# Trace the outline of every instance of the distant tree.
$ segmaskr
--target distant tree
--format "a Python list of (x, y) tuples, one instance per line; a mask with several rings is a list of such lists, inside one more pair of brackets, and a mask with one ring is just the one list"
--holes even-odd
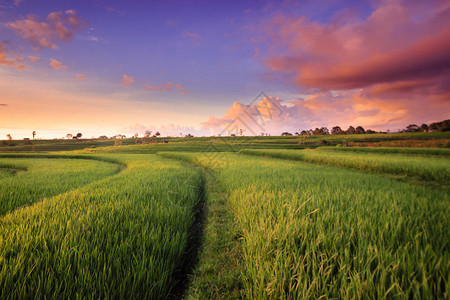
[(427, 124), (423, 124), (420, 126), (420, 130), (423, 132), (428, 132), (429, 128)]
[(411, 124), (406, 127), (406, 128), (408, 132), (418, 132), (420, 130), (419, 126), (418, 126), (415, 124)]
[(316, 127), (313, 132), (313, 135), (320, 135), (321, 132), (319, 128)]
[(135, 138), (139, 138), (139, 137), (138, 133), (134, 133), (136, 134), (132, 137)]
[(300, 134), (302, 135), (306, 135), (309, 133), (305, 130), (302, 130)]
[(356, 134), (356, 129), (352, 126), (348, 126), (350, 127), (346, 130), (346, 134)]
[(376, 132), (376, 131), (369, 129), (365, 132), (368, 134), (375, 134)]
[(298, 136), (300, 135), (299, 132), (295, 132), (295, 135)]
[(190, 134), (185, 135), (186, 138), (193, 138), (194, 136), (193, 135), (189, 133)]
[(33, 131), (32, 134), (33, 140), (35, 140), (36, 132), (37, 131)]
[(12, 140), (12, 138), (11, 134), (7, 134), (6, 137), (9, 139), (7, 140)]
[(280, 135), (283, 136), (292, 136), (292, 134), (288, 132), (284, 132)]
[(345, 134), (345, 133), (341, 128), (340, 126), (334, 126), (331, 131), (331, 134), (335, 135), (338, 134)]
[(152, 131), (146, 130), (144, 134), (144, 137), (147, 138), (151, 137), (152, 133)]
[(69, 133), (70, 134), (68, 134), (65, 136), (69, 139), (72, 139), (73, 137), (73, 135)]
[(158, 130), (155, 134), (156, 138), (157, 137), (161, 135), (159, 131)]
[(108, 139), (108, 137), (104, 135), (103, 135), (98, 138), (100, 139)]
[(328, 128), (326, 127), (322, 127), (320, 128), (321, 134), (322, 135), (329, 135), (330, 133)]
[(78, 140), (80, 137), (81, 139), (82, 135), (81, 133), (77, 133), (77, 135), (76, 136)]
[(364, 134), (366, 133), (365, 129), (361, 126), (357, 126), (359, 127), (356, 127), (356, 133), (359, 134)]
[(450, 119), (446, 119), (448, 120), (443, 120), (445, 121), (431, 123), (429, 127), (429, 131), (439, 131), (441, 132), (450, 131)]

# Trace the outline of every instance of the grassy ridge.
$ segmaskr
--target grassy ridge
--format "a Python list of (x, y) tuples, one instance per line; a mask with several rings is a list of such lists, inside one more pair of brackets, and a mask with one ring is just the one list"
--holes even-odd
[(243, 150), (239, 153), (251, 155), (272, 157), (285, 159), (296, 160), (325, 164), (358, 169), (381, 173), (386, 173), (411, 176), (426, 181), (435, 181), (444, 184), (450, 183), (450, 160), (445, 158), (408, 156), (391, 156), (375, 153), (364, 153), (348, 152), (336, 153), (329, 151), (305, 150), (306, 151), (284, 150), (255, 150), (250, 149)]
[(428, 155), (445, 156), (450, 157), (450, 149), (444, 148), (407, 148), (385, 147), (320, 147), (319, 150), (338, 151), (348, 152), (369, 153), (382, 153), (391, 154)]
[(0, 218), (0, 298), (49, 298), (62, 299), (78, 297), (107, 298), (165, 298), (170, 294), (184, 265), (184, 259), (201, 192), (202, 180), (199, 173), (178, 163), (150, 155), (107, 156), (108, 159), (118, 160), (127, 165), (127, 169), (120, 173), (61, 195), (46, 199), (29, 207), (16, 210)]
[(230, 204), (242, 235), (243, 261), (244, 271), (241, 278), (244, 288), (242, 292), (245, 298), (274, 299), (278, 298), (297, 299), (339, 298), (344, 299), (363, 298), (367, 299), (394, 298), (404, 299), (419, 298), (427, 299), (448, 298), (449, 259), (449, 196), (445, 193), (411, 185), (372, 175), (334, 167), (290, 162), (283, 160), (224, 154), (213, 157), (207, 154), (184, 154), (171, 153), (170, 156), (192, 161), (215, 171), (222, 186), (227, 193)]
[(11, 170), (24, 170), (21, 172), (17, 172), (14, 176), (10, 176), (0, 181), (0, 216), (14, 209), (23, 205), (29, 205), (46, 197), (50, 197), (71, 190), (113, 174), (120, 170), (120, 166), (116, 164), (108, 163), (102, 161), (65, 159), (47, 159), (11, 158), (0, 158), (0, 167), (7, 167)]

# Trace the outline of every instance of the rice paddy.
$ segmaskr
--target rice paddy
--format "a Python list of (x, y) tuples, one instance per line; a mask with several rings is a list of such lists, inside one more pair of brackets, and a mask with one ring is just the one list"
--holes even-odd
[[(449, 234), (450, 196), (448, 192), (450, 161), (444, 149), (372, 150), (335, 147), (312, 150), (262, 148), (226, 150), (224, 143), (212, 150), (209, 142), (204, 142), (206, 151), (182, 145), (157, 147), (151, 145), (125, 146), (114, 151), (110, 148), (77, 152), (30, 154), (15, 153), (0, 155), (0, 299), (32, 298), (63, 298), (214, 299), (242, 298), (247, 299), (376, 299), (383, 298), (406, 299), (448, 299), (450, 269)], [(424, 184), (397, 180), (385, 174), (416, 179)]]

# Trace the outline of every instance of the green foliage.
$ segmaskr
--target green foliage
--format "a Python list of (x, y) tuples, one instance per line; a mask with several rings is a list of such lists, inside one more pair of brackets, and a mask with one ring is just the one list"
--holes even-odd
[[(173, 162), (150, 155), (121, 156), (102, 157), (102, 159), (121, 161), (127, 168), (116, 175), (105, 178), (79, 188), (38, 202), (31, 206), (16, 210), (1, 217), (0, 222), (0, 298), (48, 298), (57, 299), (80, 298), (132, 298), (139, 299), (168, 297), (177, 281), (185, 263), (183, 259), (188, 249), (190, 234), (201, 195), (202, 180), (200, 174), (194, 170)], [(82, 164), (82, 159), (76, 162)]]

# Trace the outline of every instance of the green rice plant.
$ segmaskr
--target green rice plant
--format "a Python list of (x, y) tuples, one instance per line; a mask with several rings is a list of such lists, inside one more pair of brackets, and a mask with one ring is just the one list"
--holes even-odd
[(216, 174), (222, 189), (226, 191), (229, 203), (241, 234), (243, 272), (240, 279), (243, 285), (242, 297), (251, 299), (448, 299), (450, 269), (449, 234), (450, 197), (446, 192), (409, 184), (374, 175), (336, 167), (284, 160), (232, 154), (222, 154), (214, 158), (207, 154), (181, 153), (162, 153), (162, 155), (186, 160), (211, 169)]
[(194, 223), (202, 193), (202, 177), (198, 172), (179, 163), (151, 155), (105, 156), (97, 158), (116, 160), (126, 164), (127, 168), (114, 176), (107, 177), (66, 193), (44, 199), (31, 206), (20, 208), (0, 217), (0, 299), (34, 298), (55, 299), (82, 298), (110, 299), (114, 298), (153, 299), (169, 297), (183, 274), (186, 256), (190, 249), (190, 230)]
[(7, 177), (0, 181), (0, 216), (18, 207), (25, 205), (29, 205), (46, 197), (50, 197), (79, 187), (107, 176), (112, 175), (120, 170), (120, 165), (100, 161), (75, 159), (48, 159), (43, 157), (38, 159), (24, 158), (0, 158), (0, 170), (9, 173)]
[(450, 181), (450, 159), (444, 157), (402, 156), (373, 153), (358, 153), (354, 152), (346, 153), (344, 152), (340, 153), (329, 151), (303, 150), (304, 151), (290, 150), (259, 150), (248, 149), (240, 151), (242, 154), (273, 157), (294, 160), (298, 160), (364, 170), (380, 173), (386, 173), (416, 177), (421, 180), (430, 181), (435, 181), (447, 185)]
[(385, 147), (321, 147), (317, 150), (340, 151), (347, 152), (370, 153), (375, 153), (398, 154), (421, 155), (430, 155), (443, 156), (450, 157), (450, 149), (444, 148), (407, 148)]

